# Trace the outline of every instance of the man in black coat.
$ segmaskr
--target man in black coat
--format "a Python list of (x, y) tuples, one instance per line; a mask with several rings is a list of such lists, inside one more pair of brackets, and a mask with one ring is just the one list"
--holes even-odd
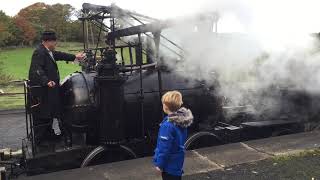
[(35, 127), (34, 131), (35, 133), (36, 141), (41, 141), (41, 139), (45, 139), (53, 134), (52, 128), (51, 126), (53, 118), (60, 118), (61, 109), (61, 102), (59, 90), (60, 84), (60, 77), (58, 67), (56, 61), (61, 60), (69, 61), (80, 60), (84, 59), (84, 54), (80, 53), (76, 55), (55, 51), (55, 48), (57, 44), (57, 38), (54, 31), (44, 31), (41, 38), (42, 42), (36, 49), (33, 53), (30, 67), (29, 74), (30, 86), (35, 88), (31, 88), (32, 100), (31, 109), (33, 113), (34, 120), (33, 120)]

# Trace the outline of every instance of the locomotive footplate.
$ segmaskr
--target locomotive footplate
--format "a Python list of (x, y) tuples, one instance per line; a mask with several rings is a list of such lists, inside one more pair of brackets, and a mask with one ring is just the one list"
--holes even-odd
[(218, 122), (216, 126), (212, 129), (206, 129), (199, 132), (207, 132), (217, 137), (221, 142), (221, 144), (231, 143), (248, 140), (268, 137), (273, 136), (284, 135), (293, 133), (302, 132), (304, 126), (304, 122), (300, 120), (287, 120), (282, 119), (278, 120), (274, 120), (254, 121), (242, 123), (238, 126), (222, 122)]
[(27, 175), (33, 175), (52, 172), (80, 167), (80, 165), (89, 152), (93, 150), (96, 146), (90, 146), (76, 145), (69, 147), (63, 146), (61, 142), (59, 146), (56, 142), (46, 142), (46, 144), (41, 145), (36, 149), (38, 150), (36, 154), (32, 155), (31, 144), (30, 142), (24, 142), (23, 150), (25, 159), (24, 159), (26, 170)]
[(244, 127), (265, 127), (270, 126), (287, 125), (299, 123), (302, 121), (300, 120), (263, 120), (265, 121), (261, 121), (247, 122), (242, 123), (240, 124)]
[(270, 120), (258, 121), (241, 123), (240, 127), (242, 127), (243, 131), (243, 138), (246, 139), (256, 139), (277, 136), (281, 135), (285, 135), (293, 133), (303, 132), (304, 130), (304, 124), (305, 122), (301, 120), (294, 120), (281, 119), (277, 120)]
[[(49, 141), (36, 146), (37, 150), (33, 155), (31, 146), (31, 142), (27, 140), (23, 140), (23, 150), (24, 160), (27, 176), (54, 172), (68, 169), (72, 169), (82, 167), (83, 163), (94, 150), (102, 146), (94, 145), (88, 145), (78, 142), (72, 145), (72, 147), (67, 147), (63, 141), (64, 140), (56, 141)], [(101, 164), (124, 160), (140, 157), (151, 156), (153, 152), (149, 151), (151, 145), (140, 139), (133, 140), (129, 141), (122, 145), (120, 149), (115, 146), (107, 145), (102, 147), (104, 147), (106, 151), (96, 155), (88, 165)], [(132, 158), (130, 153), (127, 157), (128, 151), (129, 151), (135, 155)]]

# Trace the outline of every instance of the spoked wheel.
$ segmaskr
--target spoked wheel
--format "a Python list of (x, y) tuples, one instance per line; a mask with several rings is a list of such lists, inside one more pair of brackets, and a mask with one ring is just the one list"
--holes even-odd
[(110, 146), (112, 147), (106, 146), (99, 146), (89, 153), (87, 157), (84, 159), (81, 165), (81, 167), (85, 167), (90, 166), (107, 163), (119, 161), (132, 159), (137, 158), (136, 154), (128, 147), (123, 145), (118, 145), (120, 146)]
[(185, 149), (187, 150), (191, 150), (200, 148), (205, 147), (214, 146), (223, 144), (223, 141), (216, 135), (210, 132), (205, 131), (201, 131), (194, 134), (188, 138), (185, 144)]

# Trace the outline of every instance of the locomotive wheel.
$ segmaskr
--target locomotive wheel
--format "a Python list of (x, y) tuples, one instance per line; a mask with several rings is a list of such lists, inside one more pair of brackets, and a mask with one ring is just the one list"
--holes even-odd
[(204, 131), (200, 131), (202, 132), (198, 132), (189, 137), (185, 143), (185, 149), (187, 150), (191, 150), (200, 148), (205, 147), (214, 146), (223, 144), (223, 141), (216, 135), (210, 132)]
[(80, 167), (84, 167), (101, 164), (119, 161), (123, 160), (127, 160), (137, 158), (137, 156), (130, 148), (126, 146), (121, 145), (119, 146), (113, 147), (103, 146), (99, 146), (89, 153), (88, 155), (83, 161)]

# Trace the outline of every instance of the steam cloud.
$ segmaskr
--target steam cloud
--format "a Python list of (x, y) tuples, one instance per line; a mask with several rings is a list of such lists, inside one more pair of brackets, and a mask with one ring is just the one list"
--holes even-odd
[[(320, 52), (319, 37), (312, 36), (311, 32), (316, 33), (319, 29), (307, 30), (306, 27), (311, 27), (310, 22), (316, 23), (317, 19), (310, 19), (305, 23), (291, 23), (297, 12), (307, 12), (301, 10), (297, 11), (289, 10), (290, 13), (283, 16), (278, 13), (277, 16), (272, 15), (272, 12), (281, 10), (285, 13), (284, 9), (278, 9), (276, 1), (272, 6), (267, 6), (262, 13), (250, 8), (249, 4), (243, 3), (246, 1), (226, 1), (226, 3), (210, 3), (198, 13), (218, 12), (220, 20), (231, 14), (236, 17), (242, 26), (247, 31), (238, 33), (219, 33), (219, 20), (218, 23), (218, 34), (214, 33), (210, 22), (202, 21), (204, 22), (185, 20), (186, 23), (178, 24), (172, 29), (163, 32), (165, 35), (179, 44), (186, 50), (184, 61), (178, 67), (170, 60), (166, 61), (167, 65), (177, 68), (181, 75), (189, 78), (205, 80), (208, 84), (217, 85), (213, 79), (216, 78), (220, 81), (220, 87), (219, 94), (229, 99), (225, 106), (243, 106), (249, 104), (252, 111), (258, 116), (264, 113), (276, 116), (285, 108), (289, 108), (290, 104), (285, 104), (281, 99), (281, 89), (303, 92), (310, 94), (319, 94), (320, 90)], [(170, 52), (163, 50), (162, 53), (168, 56)], [(307, 13), (314, 15), (318, 13), (312, 11)], [(266, 12), (271, 14), (262, 14)]]

